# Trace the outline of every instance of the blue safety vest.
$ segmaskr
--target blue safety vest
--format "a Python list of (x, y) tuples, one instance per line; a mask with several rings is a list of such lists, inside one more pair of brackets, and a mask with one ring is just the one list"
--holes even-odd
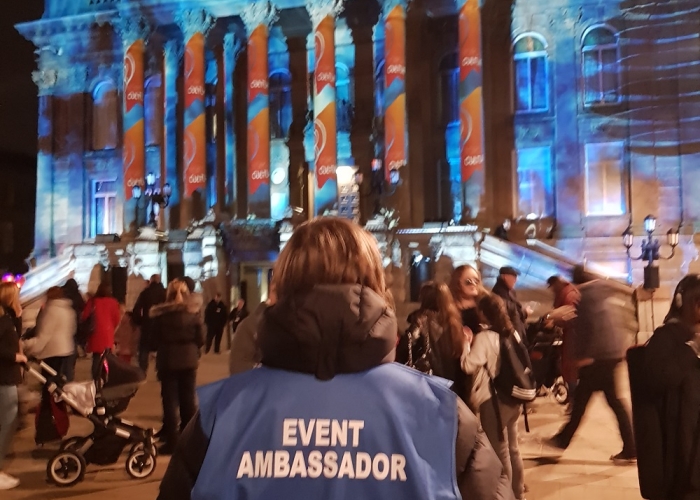
[(427, 376), (398, 364), (382, 364), (362, 373), (339, 375), (328, 381), (318, 380), (312, 375), (267, 368), (254, 369), (199, 389), (201, 425), (210, 442), (198, 477), (191, 494), (192, 500), (296, 500), (365, 500), (382, 499), (421, 500), (461, 499), (456, 480), (455, 447), (457, 428), (456, 397), (445, 380)]

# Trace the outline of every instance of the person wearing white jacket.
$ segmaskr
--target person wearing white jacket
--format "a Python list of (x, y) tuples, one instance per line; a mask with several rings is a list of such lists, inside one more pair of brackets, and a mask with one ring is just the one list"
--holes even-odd
[(47, 300), (37, 320), (36, 335), (32, 338), (25, 340), (23, 346), (26, 355), (40, 359), (49, 365), (61, 375), (66, 375), (71, 372), (68, 365), (75, 350), (74, 333), (76, 329), (76, 316), (70, 300), (65, 297), (60, 287), (51, 287), (47, 292)]

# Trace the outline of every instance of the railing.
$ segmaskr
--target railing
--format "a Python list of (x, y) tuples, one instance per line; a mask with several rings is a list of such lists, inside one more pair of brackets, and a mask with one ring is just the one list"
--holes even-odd
[(63, 254), (52, 259), (30, 270), (25, 276), (26, 281), (22, 287), (20, 294), (20, 299), (23, 307), (24, 307), (42, 297), (47, 290), (52, 286), (58, 286), (63, 284), (72, 274), (75, 270), (75, 259), (71, 248), (63, 252)]

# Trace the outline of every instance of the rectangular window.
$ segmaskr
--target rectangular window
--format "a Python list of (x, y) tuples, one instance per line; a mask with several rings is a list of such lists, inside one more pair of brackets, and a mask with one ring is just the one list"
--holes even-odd
[(554, 215), (551, 163), (551, 157), (550, 146), (542, 147), (522, 148), (517, 151), (518, 215), (530, 219), (537, 219)]
[(620, 141), (610, 143), (593, 143), (585, 145), (585, 185), (586, 209), (587, 215), (623, 215), (626, 211), (626, 206), (624, 190), (624, 144)]
[(116, 232), (116, 206), (117, 186), (115, 178), (108, 180), (96, 180), (92, 182), (91, 225), (91, 232), (90, 236), (94, 237), (99, 234), (110, 234)]
[(539, 54), (528, 53), (527, 55), (520, 55), (515, 58), (516, 106), (516, 111), (526, 112), (529, 111), (546, 111), (548, 108), (548, 87), (547, 64), (547, 57), (545, 53)]

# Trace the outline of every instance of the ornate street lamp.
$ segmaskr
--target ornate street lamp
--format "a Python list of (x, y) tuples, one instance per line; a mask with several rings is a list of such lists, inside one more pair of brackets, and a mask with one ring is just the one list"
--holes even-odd
[(675, 253), (675, 249), (679, 243), (679, 230), (676, 228), (669, 229), (667, 233), (667, 244), (671, 249), (669, 256), (661, 256), (660, 252), (661, 244), (658, 239), (653, 239), (653, 234), (656, 230), (657, 220), (653, 215), (648, 215), (644, 220), (644, 228), (647, 234), (646, 239), (642, 241), (640, 256), (634, 257), (631, 254), (631, 249), (634, 244), (634, 236), (631, 229), (631, 225), (622, 233), (623, 244), (626, 248), (628, 260), (644, 260), (647, 264), (644, 269), (644, 288), (649, 289), (658, 289), (660, 284), (659, 271), (658, 267), (654, 265), (654, 262), (660, 260), (668, 260), (674, 257)]
[(156, 186), (156, 176), (150, 171), (146, 176), (146, 189), (145, 193), (150, 199), (150, 208), (149, 225), (153, 227), (157, 227), (155, 206), (157, 205), (162, 209), (167, 207), (169, 203), (169, 199), (172, 193), (171, 187), (169, 183), (165, 183), (162, 187)]

